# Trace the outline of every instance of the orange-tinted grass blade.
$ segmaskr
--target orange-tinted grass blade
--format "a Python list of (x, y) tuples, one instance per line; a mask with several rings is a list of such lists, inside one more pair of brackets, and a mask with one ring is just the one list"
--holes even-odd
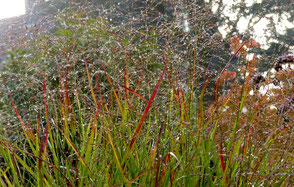
[[(110, 134), (111, 133), (107, 131), (106, 133), (108, 137), (110, 144), (113, 150), (116, 161), (120, 171), (122, 174), (124, 178), (125, 183), (126, 182), (130, 182), (129, 181), (127, 177), (124, 172), (122, 165), (119, 159), (119, 156), (118, 155), (115, 147), (111, 136)], [(99, 105), (96, 112), (95, 117), (94, 123), (93, 126), (94, 127), (97, 122), (98, 112), (100, 107), (99, 107), (102, 101), (102, 99), (99, 103)], [(93, 127), (92, 130), (93, 132)]]
[[(225, 176), (225, 165), (223, 153), (222, 141), (221, 139), (220, 146), (220, 155), (221, 167), (223, 171), (223, 172)], [(228, 178), (226, 175), (226, 182), (228, 185), (229, 180), (228, 182)]]
[(130, 183), (134, 183), (137, 179), (149, 172), (153, 170), (154, 168), (153, 166), (152, 168), (148, 170), (141, 173), (131, 181), (130, 182)]
[(96, 72), (95, 77), (96, 84), (98, 91), (98, 92), (101, 97), (101, 92), (98, 79), (97, 73)]
[(155, 98), (155, 97), (157, 93), (162, 80), (166, 70), (167, 66), (166, 65), (161, 75), (153, 92), (150, 99), (149, 100), (142, 117), (141, 118), (139, 123), (134, 134), (130, 144), (123, 160), (125, 160), (132, 148), (139, 134), (146, 117), (150, 109), (152, 103)]
[[(179, 96), (179, 93), (176, 89), (174, 85), (172, 80), (172, 76), (169, 70), (167, 69), (168, 78), (171, 86), (174, 91), (175, 95), (175, 99), (179, 107), (180, 109), (181, 107)], [(163, 56), (163, 60), (167, 67), (167, 63), (165, 59), (164, 58)]]
[(37, 118), (36, 127), (36, 131), (37, 137), (40, 137), (40, 130), (39, 117)]
[[(139, 88), (141, 84), (141, 81), (143, 77), (143, 73), (141, 73), (141, 77), (139, 78), (138, 82), (134, 91), (136, 92)], [(133, 95), (130, 100), (130, 103), (132, 103), (135, 95)]]
[(152, 162), (154, 158), (157, 151), (157, 148), (159, 143), (160, 137), (162, 133), (162, 132), (165, 122), (163, 122), (160, 129), (157, 139), (156, 143), (155, 144), (154, 148), (151, 155), (151, 160)]
[(76, 148), (75, 148), (73, 144), (70, 140), (62, 130), (61, 128), (57, 126), (59, 130), (63, 135), (69, 144), (75, 152), (77, 155), (79, 159), (85, 167), (87, 167), (85, 162), (81, 156), (80, 155)]
[(15, 105), (12, 97), (11, 92), (9, 92), (10, 100), (13, 108), (18, 118), (23, 129), (28, 136), (32, 141), (35, 141), (35, 137), (34, 136), (31, 128), (27, 128), (25, 125), (25, 124), (22, 119)]
[(101, 65), (107, 77), (109, 83), (113, 90), (113, 92), (115, 96), (116, 101), (118, 105), (121, 115), (123, 115), (123, 109), (118, 96), (116, 91), (113, 85), (109, 76), (106, 71), (106, 69), (102, 62), (100, 62)]
[(185, 168), (184, 172), (182, 173), (186, 173), (187, 170), (191, 164), (196, 154), (196, 152), (194, 152), (192, 156), (189, 161), (189, 162)]
[[(66, 116), (64, 109), (62, 96), (60, 95), (63, 95), (59, 92), (58, 96), (59, 96), (60, 109), (62, 118), (63, 126), (64, 124), (64, 129), (67, 129), (68, 129), (67, 124), (66, 118), (65, 114)], [(67, 132), (68, 130), (65, 131)]]
[[(129, 184), (135, 183), (136, 180), (142, 176), (155, 169), (153, 166), (152, 168), (148, 169), (150, 170), (144, 171), (137, 176), (128, 183)], [(110, 187), (122, 186), (125, 184), (118, 184), (117, 185), (113, 185)], [(109, 177), (108, 180), (109, 183), (110, 179)], [(110, 174), (109, 176), (110, 178)]]
[(88, 69), (87, 62), (85, 60), (81, 60), (84, 62), (86, 69), (87, 76), (89, 83), (92, 96), (94, 102), (96, 107), (97, 107), (97, 103), (96, 98), (92, 84), (90, 75)]
[(170, 184), (172, 184), (169, 186), (173, 186), (174, 177), (177, 169), (178, 168), (174, 169), (172, 173), (171, 174), (171, 180), (170, 178), (171, 182)]
[(188, 116), (187, 107), (185, 100), (183, 91), (182, 90), (181, 88), (180, 91), (182, 99), (184, 110), (185, 114), (184, 114), (187, 120), (188, 120)]
[[(171, 86), (174, 92), (175, 96), (175, 100), (178, 105), (179, 109), (180, 109), (180, 113), (182, 113), (182, 108), (180, 96), (178, 88), (177, 90), (175, 86), (174, 86), (171, 72), (167, 69), (168, 78)], [(163, 56), (163, 60), (166, 66), (167, 66), (167, 63), (164, 57)]]
[[(126, 110), (131, 109), (134, 111), (135, 111), (135, 109), (127, 99), (126, 95), (123, 95), (123, 97), (124, 97), (127, 104), (129, 108), (125, 108)], [(148, 100), (147, 99), (147, 101), (148, 101)], [(122, 122), (123, 122), (123, 121), (122, 120)], [(119, 126), (120, 126), (120, 125), (119, 124)]]
[(60, 108), (62, 117), (62, 121), (64, 126), (65, 131), (68, 132), (68, 130), (66, 129), (68, 129), (66, 113), (66, 101), (65, 97), (66, 97), (64, 92), (63, 85), (63, 78), (62, 74), (58, 61), (57, 57), (55, 57), (56, 61), (57, 70), (59, 74), (59, 95), (58, 93), (60, 104)]
[(135, 111), (135, 109), (128, 100), (127, 102), (128, 106), (134, 111)]
[(129, 148), (129, 150), (131, 150), (135, 142), (140, 131), (149, 111), (152, 103), (155, 98), (156, 95), (160, 84), (163, 78), (166, 68), (166, 65), (159, 79), (151, 96), (151, 98), (150, 98), (146, 107), (143, 115), (137, 128), (130, 145)]
[[(125, 98), (128, 105), (129, 108), (130, 106), (130, 110), (131, 108), (134, 112), (135, 110), (135, 109), (127, 99), (126, 96), (122, 96)], [(147, 99), (147, 101), (148, 101), (148, 100)], [(119, 126), (120, 126), (120, 125), (119, 124)]]
[(126, 175), (125, 175), (124, 171), (122, 167), (122, 165), (120, 161), (116, 150), (111, 136), (109, 132), (107, 132), (107, 133), (109, 140), (110, 143), (112, 147), (116, 161), (117, 161), (117, 165), (119, 166), (120, 171), (124, 177), (125, 182), (129, 182), (129, 181)]
[(163, 165), (162, 170), (160, 176), (160, 184), (158, 185), (162, 186), (162, 183), (165, 177), (166, 171), (168, 164), (168, 163), (170, 159), (170, 153), (167, 153), (167, 154), (164, 159), (163, 161), (164, 163), (164, 167)]
[(72, 114), (72, 107), (69, 95), (68, 82), (69, 66), (70, 65), (67, 65), (66, 72), (66, 77), (65, 88), (66, 100), (68, 115), (69, 113), (71, 120), (70, 119), (71, 124), (70, 122), (72, 128), (75, 128), (76, 124), (76, 120), (72, 118), (74, 118), (74, 115), (70, 115)]
[(102, 98), (101, 98), (98, 104), (97, 109), (95, 114), (94, 123), (93, 122), (94, 126), (93, 124), (94, 127), (97, 123), (98, 116), (100, 107), (102, 102)]
[(141, 95), (137, 93), (133, 90), (129, 88), (122, 85), (119, 85), (129, 91), (135, 95), (139, 97), (145, 101), (149, 102), (148, 101), (148, 100)]
[[(46, 124), (44, 133), (42, 137), (42, 140), (40, 148), (40, 153), (39, 153), (41, 158), (45, 156), (47, 147), (48, 140), (48, 136), (50, 128), (49, 118), (47, 104), (47, 95), (46, 90), (45, 77), (44, 75), (43, 82), (44, 98), (44, 102), (46, 118)], [(39, 170), (41, 171), (42, 160), (39, 160)]]

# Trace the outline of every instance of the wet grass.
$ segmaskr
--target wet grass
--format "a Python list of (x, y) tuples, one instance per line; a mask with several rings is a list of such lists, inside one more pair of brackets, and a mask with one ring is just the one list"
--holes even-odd
[[(293, 178), (293, 156), (289, 151), (282, 155), (273, 150), (273, 146), (278, 137), (290, 130), (294, 123), (289, 123), (283, 129), (276, 128), (265, 140), (255, 144), (255, 138), (252, 132), (253, 128), (258, 128), (256, 118), (260, 118), (267, 96), (261, 97), (250, 110), (250, 115), (243, 114), (242, 110), (248, 101), (249, 82), (245, 80), (243, 84), (233, 89), (229, 93), (220, 103), (217, 94), (220, 85), (216, 86), (216, 102), (208, 110), (203, 103), (205, 90), (212, 77), (204, 82), (199, 96), (195, 95), (194, 80), (186, 93), (174, 86), (168, 63), (162, 56), (164, 67), (160, 76), (148, 99), (144, 97), (128, 84), (129, 73), (127, 60), (125, 68), (123, 92), (119, 92), (101, 62), (105, 75), (111, 87), (113, 104), (109, 105), (107, 96), (97, 94), (99, 83), (92, 84), (91, 76), (85, 60), (85, 69), (89, 83), (89, 92), (96, 109), (91, 111), (90, 118), (83, 118), (83, 105), (78, 92), (70, 93), (67, 82), (68, 68), (64, 77), (60, 77), (60, 87), (58, 99), (52, 100), (46, 88), (46, 80), (44, 76), (43, 85), (43, 99), (44, 109), (40, 115), (45, 117), (44, 124), (40, 124), (38, 119), (32, 126), (24, 122), (17, 109), (18, 103), (14, 103), (10, 94), (11, 103), (25, 135), (25, 141), (20, 145), (2, 138), (0, 150), (4, 163), (1, 167), (0, 181), (2, 186), (41, 186), (54, 185), (85, 186), (122, 185), (129, 186), (133, 185), (176, 186), (219, 186), (236, 185), (240, 186), (255, 185), (285, 185), (290, 183)], [(166, 104), (169, 109), (162, 115), (158, 115), (160, 105), (155, 105), (157, 94), (164, 78), (169, 78), (170, 93)], [(228, 106), (234, 110), (229, 113), (223, 110)], [(230, 104), (232, 98), (234, 102)]]
[[(283, 89), (270, 91), (261, 95), (252, 80), (256, 65), (256, 59), (249, 61), (245, 60), (241, 72), (229, 78), (223, 75), (230, 73), (226, 70), (237, 56), (246, 60), (244, 45), (250, 48), (249, 41), (241, 42), (233, 49), (234, 53), (226, 65), (215, 73), (207, 75), (204, 79), (197, 69), (197, 61), (195, 53), (188, 76), (187, 88), (183, 89), (172, 63), (169, 63), (168, 52), (158, 56), (159, 72), (153, 81), (144, 80), (139, 72), (144, 72), (133, 60), (136, 56), (128, 51), (118, 39), (115, 37), (124, 59), (118, 63), (122, 71), (109, 67), (102, 58), (95, 64), (88, 59), (74, 59), (73, 55), (78, 51), (74, 46), (79, 44), (73, 41), (64, 50), (66, 54), (64, 59), (56, 60), (57, 91), (51, 91), (52, 78), (45, 72), (37, 72), (40, 79), (39, 85), (42, 91), (36, 95), (42, 103), (37, 111), (30, 113), (30, 117), (22, 116), (18, 109), (21, 104), (14, 100), (17, 89), (5, 94), (9, 95), (10, 105), (14, 111), (14, 115), (21, 130), (20, 135), (13, 139), (0, 136), (0, 152), (1, 156), (0, 175), (1, 186), (131, 186), (235, 186), (286, 186), (293, 183), (293, 112), (289, 109), (278, 110), (282, 106), (286, 106), (287, 98), (293, 97), (293, 77), (291, 72), (285, 73)], [(79, 73), (71, 72), (72, 67), (68, 64), (76, 60), (82, 68)], [(206, 98), (209, 84), (214, 84), (214, 101)], [(82, 84), (72, 84), (77, 79), (85, 80), (86, 89)], [(119, 74), (123, 78), (114, 80), (115, 74)], [(108, 92), (103, 91), (103, 85), (107, 84)], [(265, 83), (271, 83), (272, 79), (268, 76)], [(118, 48), (112, 48), (115, 54)], [(272, 104), (278, 109), (271, 109)], [(225, 84), (230, 89), (225, 89)], [(255, 94), (251, 95), (252, 90)]]

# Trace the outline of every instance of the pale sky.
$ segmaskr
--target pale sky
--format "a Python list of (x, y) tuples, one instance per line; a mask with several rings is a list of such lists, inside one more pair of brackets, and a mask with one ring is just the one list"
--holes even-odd
[(17, 16), (24, 14), (25, 14), (25, 0), (0, 0), (0, 19), (12, 17)]

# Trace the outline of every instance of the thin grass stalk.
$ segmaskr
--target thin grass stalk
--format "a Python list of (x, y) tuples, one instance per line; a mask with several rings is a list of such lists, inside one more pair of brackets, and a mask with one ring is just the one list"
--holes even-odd
[[(123, 158), (123, 159), (122, 163), (124, 164), (129, 155), (130, 151), (131, 151), (136, 140), (144, 122), (150, 109), (152, 103), (155, 98), (156, 95), (159, 88), (161, 82), (165, 73), (167, 67), (165, 64), (165, 67), (158, 81), (152, 94), (150, 99), (149, 100), (142, 117), (141, 118), (139, 123), (134, 134), (130, 144)], [(164, 60), (164, 57), (163, 58)]]
[(120, 101), (116, 91), (109, 76), (106, 71), (106, 69), (101, 61), (100, 63), (104, 71), (108, 81), (113, 91), (115, 98), (116, 101), (120, 111), (121, 115), (123, 115), (123, 108)]
[(85, 65), (87, 76), (90, 88), (93, 101), (94, 101), (95, 107), (98, 107), (98, 105), (95, 94), (94, 89), (92, 83), (92, 82), (88, 69), (87, 63), (84, 59), (83, 61)]
[(33, 136), (32, 130), (31, 128), (27, 128), (18, 111), (13, 101), (13, 99), (10, 91), (9, 94), (9, 95), (11, 103), (16, 114), (21, 124), (21, 126), (23, 129), (25, 133), (25, 135), (26, 135), (33, 141), (35, 141), (34, 134)]

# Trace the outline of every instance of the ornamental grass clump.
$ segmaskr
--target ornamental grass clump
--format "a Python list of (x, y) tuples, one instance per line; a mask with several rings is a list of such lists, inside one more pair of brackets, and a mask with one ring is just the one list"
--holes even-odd
[[(256, 73), (257, 59), (245, 60), (249, 50), (258, 46), (258, 42), (251, 40), (242, 41), (235, 38), (231, 40), (233, 54), (224, 67), (212, 72), (208, 70), (202, 71), (198, 62), (200, 55), (196, 48), (183, 59), (192, 59), (191, 63), (182, 65), (173, 57), (178, 51), (168, 47), (161, 49), (161, 43), (155, 43), (159, 33), (142, 31), (136, 38), (146, 37), (150, 40), (130, 41), (104, 19), (86, 19), (81, 13), (74, 17), (63, 17), (68, 28), (57, 30), (57, 36), (47, 35), (36, 38), (32, 47), (29, 42), (26, 49), (12, 54), (11, 62), (17, 66), (6, 65), (0, 80), (8, 85), (0, 91), (5, 97), (1, 103), (7, 111), (7, 116), (1, 119), (1, 126), (8, 122), (13, 123), (17, 132), (5, 132), (0, 138), (0, 182), (2, 186), (123, 186), (141, 185), (148, 186), (205, 186), (252, 185), (256, 186), (287, 185), (293, 183), (293, 152), (291, 139), (293, 139), (293, 121), (287, 121), (285, 117), (291, 118), (293, 110), (289, 109), (282, 112), (273, 110), (271, 106), (282, 107), (292, 92), (287, 93), (294, 86), (292, 81), (283, 91), (269, 90), (263, 95), (257, 89), (273, 81), (271, 77), (265, 77), (257, 88), (253, 80)], [(236, 58), (242, 66), (241, 72), (227, 71)], [(24, 71), (7, 74), (9, 70), (22, 67)], [(178, 69), (187, 67), (188, 70), (179, 75)], [(214, 85), (212, 97), (206, 93), (211, 91)], [(277, 76), (281, 82), (287, 80)], [(23, 77), (27, 81), (21, 81), (18, 77)], [(188, 77), (184, 82), (180, 77)], [(78, 32), (71, 32), (74, 27)]]

